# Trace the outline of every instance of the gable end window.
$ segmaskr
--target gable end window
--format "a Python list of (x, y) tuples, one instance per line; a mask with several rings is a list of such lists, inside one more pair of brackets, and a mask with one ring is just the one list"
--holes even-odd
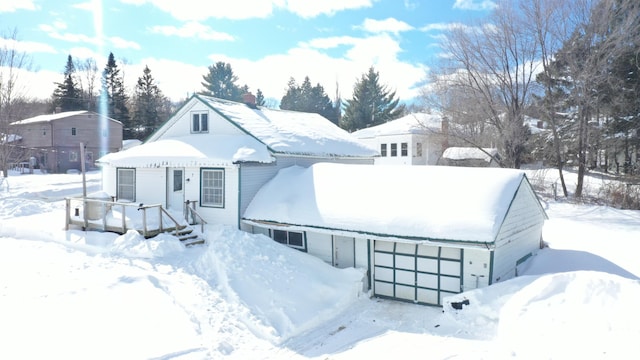
[(304, 233), (300, 232), (296, 232), (279, 230), (274, 229), (272, 232), (272, 237), (275, 241), (293, 248), (306, 252), (306, 243)]
[(118, 200), (128, 200), (134, 202), (135, 200), (135, 169), (125, 168), (118, 168), (117, 171), (117, 193), (116, 195)]
[(381, 145), (380, 152), (382, 157), (386, 157), (387, 155), (387, 144), (381, 144), (380, 147)]
[(213, 207), (224, 208), (224, 193), (225, 189), (224, 184), (224, 180), (225, 174), (224, 169), (201, 169), (200, 203), (202, 207)]
[(405, 157), (408, 156), (408, 143), (401, 143), (401, 156)]
[(195, 112), (191, 114), (191, 133), (208, 133), (208, 112)]

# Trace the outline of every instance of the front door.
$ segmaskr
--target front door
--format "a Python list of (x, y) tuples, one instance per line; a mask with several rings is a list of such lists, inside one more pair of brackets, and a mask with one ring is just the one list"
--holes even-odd
[(355, 242), (354, 238), (350, 237), (338, 236), (333, 236), (334, 248), (334, 266), (340, 268), (355, 267)]
[(168, 168), (167, 180), (167, 208), (179, 211), (183, 211), (183, 205), (185, 200), (184, 191), (184, 168)]

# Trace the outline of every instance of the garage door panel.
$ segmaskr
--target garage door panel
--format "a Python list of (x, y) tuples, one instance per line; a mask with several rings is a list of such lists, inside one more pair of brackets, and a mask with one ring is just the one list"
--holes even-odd
[(436, 259), (418, 258), (417, 261), (417, 270), (421, 272), (426, 272), (437, 273), (438, 271), (438, 260)]
[(461, 264), (457, 261), (453, 261), (441, 260), (440, 263), (440, 273), (443, 274), (447, 275), (460, 276)]
[(375, 276), (376, 280), (391, 282), (395, 281), (394, 280), (394, 270), (390, 268), (376, 267), (375, 268)]
[(426, 274), (418, 273), (417, 276), (417, 286), (422, 287), (436, 289), (438, 288), (438, 276), (433, 274)]
[(442, 302), (438, 302), (439, 299), (437, 290), (433, 290), (423, 289), (419, 288), (417, 291), (417, 301), (424, 303), (433, 304), (438, 304)]
[(460, 279), (455, 277), (440, 276), (440, 289), (445, 291), (457, 293), (460, 292)]
[(416, 250), (416, 246), (415, 244), (397, 243), (395, 248), (395, 252), (397, 253), (415, 255)]
[(416, 291), (415, 287), (411, 286), (396, 285), (395, 287), (396, 293), (395, 292), (395, 297), (400, 299), (409, 300), (413, 301), (415, 298), (415, 291)]
[(375, 291), (377, 295), (392, 297), (394, 296), (394, 285), (390, 283), (388, 283), (376, 281), (374, 284), (375, 286)]
[(396, 270), (395, 275), (396, 275), (395, 279), (396, 283), (414, 286), (415, 284), (415, 279), (416, 273), (413, 271)]
[(461, 254), (460, 249), (452, 248), (448, 248), (444, 247), (446, 248), (441, 248), (440, 254), (440, 258), (461, 260)]
[(412, 256), (399, 255), (395, 255), (395, 267), (397, 268), (411, 270), (415, 270), (415, 264), (416, 258)]
[(425, 245), (418, 245), (417, 251), (417, 255), (421, 256), (438, 257), (438, 247), (431, 246)]
[(393, 255), (391, 254), (376, 252), (375, 255), (375, 264), (380, 266), (393, 267)]

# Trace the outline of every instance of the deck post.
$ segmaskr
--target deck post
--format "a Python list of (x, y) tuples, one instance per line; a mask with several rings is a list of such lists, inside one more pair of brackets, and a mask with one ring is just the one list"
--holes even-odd
[(162, 205), (159, 205), (158, 207), (159, 225), (159, 231), (162, 232), (163, 232), (163, 228), (162, 211)]
[(70, 220), (70, 198), (67, 198), (65, 199), (66, 203), (65, 207), (66, 207), (65, 227), (65, 231), (67, 231), (69, 230)]
[(143, 214), (143, 235), (146, 239), (147, 235), (147, 221), (146, 212), (146, 208), (142, 208)]
[(127, 230), (126, 225), (126, 216), (125, 211), (126, 207), (123, 203), (121, 206), (122, 206), (122, 232), (123, 234), (126, 233)]

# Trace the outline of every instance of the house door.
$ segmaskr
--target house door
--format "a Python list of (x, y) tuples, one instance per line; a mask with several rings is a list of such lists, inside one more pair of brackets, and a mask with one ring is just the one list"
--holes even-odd
[(167, 208), (170, 208), (174, 210), (181, 211), (183, 210), (183, 205), (185, 200), (184, 191), (184, 168), (168, 168), (167, 181)]
[(334, 250), (334, 266), (340, 268), (355, 267), (355, 243), (354, 238), (341, 236), (333, 236)]

